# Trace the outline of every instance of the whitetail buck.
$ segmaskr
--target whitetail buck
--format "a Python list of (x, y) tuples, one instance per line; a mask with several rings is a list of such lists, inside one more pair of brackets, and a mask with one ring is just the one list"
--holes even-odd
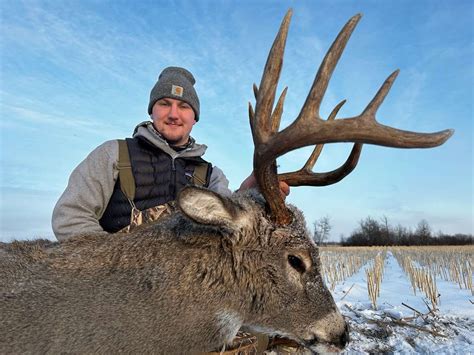
[[(259, 89), (255, 86), (256, 110), (250, 109), (251, 126), (255, 145), (254, 170), (263, 198), (253, 190), (225, 198), (204, 189), (189, 187), (182, 191), (177, 200), (180, 211), (158, 223), (144, 227), (131, 234), (81, 236), (62, 243), (42, 241), (2, 244), (0, 251), (0, 353), (189, 353), (213, 350), (230, 341), (242, 326), (271, 334), (283, 335), (314, 351), (343, 348), (348, 339), (348, 329), (321, 277), (318, 250), (309, 236), (303, 216), (296, 208), (286, 205), (279, 192), (278, 179), (283, 179), (293, 186), (333, 184), (349, 174), (357, 163), (362, 143), (404, 148), (421, 148), (439, 146), (451, 136), (451, 130), (430, 134), (422, 134), (397, 130), (376, 123), (375, 114), (394, 81), (397, 71), (389, 77), (361, 115), (353, 118), (334, 119), (342, 103), (333, 110), (328, 120), (321, 120), (319, 108), (331, 75), (347, 41), (360, 18), (357, 14), (345, 25), (326, 55), (300, 114), (290, 126), (278, 133), (285, 91), (272, 111), (291, 13), (285, 17), (269, 55)], [(318, 174), (311, 172), (323, 143), (356, 142), (346, 163), (335, 171)], [(292, 150), (309, 145), (318, 145), (302, 171), (278, 176), (275, 159)]]

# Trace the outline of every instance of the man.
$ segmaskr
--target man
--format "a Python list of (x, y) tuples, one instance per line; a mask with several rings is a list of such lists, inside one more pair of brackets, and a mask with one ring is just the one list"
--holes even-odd
[[(130, 225), (132, 211), (141, 211), (170, 202), (176, 198), (178, 192), (186, 185), (195, 182), (196, 170), (204, 166), (206, 173), (200, 184), (220, 194), (229, 195), (228, 180), (220, 169), (205, 161), (202, 157), (207, 147), (197, 143), (190, 135), (193, 125), (199, 121), (200, 107), (198, 96), (194, 88), (195, 80), (192, 74), (184, 68), (168, 67), (161, 73), (157, 82), (151, 91), (148, 109), (152, 121), (142, 122), (134, 130), (133, 138), (126, 140), (135, 187), (135, 198), (129, 199), (122, 190), (119, 169), (119, 142), (115, 140), (107, 141), (90, 153), (88, 157), (75, 168), (70, 177), (67, 187), (54, 208), (52, 219), (53, 230), (58, 240), (65, 240), (76, 234), (97, 233), (101, 232), (114, 233)], [(256, 186), (255, 178), (251, 175), (242, 184), (240, 188), (245, 189)], [(282, 193), (288, 195), (288, 185), (283, 184)]]

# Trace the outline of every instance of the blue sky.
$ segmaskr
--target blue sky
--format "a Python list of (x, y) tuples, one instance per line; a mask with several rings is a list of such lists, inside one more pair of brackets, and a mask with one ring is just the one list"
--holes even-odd
[[(348, 100), (337, 117), (352, 117), (362, 111), (388, 75), (398, 68), (402, 71), (377, 115), (379, 122), (402, 129), (429, 132), (452, 128), (457, 132), (446, 144), (438, 148), (402, 150), (365, 145), (357, 169), (341, 182), (332, 186), (293, 188), (288, 201), (303, 209), (309, 225), (317, 218), (329, 215), (332, 226), (331, 239), (338, 240), (341, 234), (348, 236), (362, 218), (386, 216), (391, 224), (415, 228), (421, 219), (427, 220), (434, 232), (473, 233), (473, 2), (460, 0), (376, 1), (124, 1), (38, 1), (2, 0), (0, 4), (0, 51), (1, 67), (0, 88), (1, 162), (0, 192), (1, 208), (0, 241), (15, 238), (51, 237), (50, 216), (55, 203), (66, 186), (70, 172), (92, 149), (106, 140), (130, 136), (136, 124), (147, 119), (149, 92), (163, 68), (172, 65), (187, 67), (197, 78), (196, 88), (201, 100), (201, 119), (193, 131), (193, 137), (209, 146), (205, 157), (225, 171), (232, 189), (236, 189), (251, 170), (253, 145), (248, 124), (247, 105), (253, 100), (252, 83), (259, 82), (267, 54), (282, 18), (290, 6), (294, 10), (279, 89), (289, 86), (282, 125), (287, 126), (299, 112), (321, 60), (340, 29), (353, 14), (362, 13), (363, 17), (354, 33), (332, 78), (320, 112), (325, 118), (339, 101)], [(315, 171), (327, 171), (336, 168), (345, 160), (351, 144), (326, 145)], [(306, 147), (279, 159), (280, 172), (295, 170), (303, 165), (311, 149)]]

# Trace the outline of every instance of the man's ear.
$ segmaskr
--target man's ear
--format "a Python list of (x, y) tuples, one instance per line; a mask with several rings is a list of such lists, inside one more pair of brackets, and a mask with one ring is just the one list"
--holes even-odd
[(179, 194), (177, 200), (177, 204), (182, 212), (188, 217), (198, 223), (216, 226), (231, 226), (237, 222), (238, 208), (235, 204), (228, 199), (210, 190), (202, 188), (187, 186)]

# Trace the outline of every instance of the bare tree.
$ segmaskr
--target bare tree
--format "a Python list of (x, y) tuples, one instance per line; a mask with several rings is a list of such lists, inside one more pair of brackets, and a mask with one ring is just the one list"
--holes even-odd
[(330, 219), (328, 216), (324, 216), (317, 220), (313, 223), (314, 228), (313, 239), (317, 245), (320, 245), (327, 241), (329, 237), (332, 227), (330, 223)]
[(396, 245), (408, 245), (410, 242), (411, 232), (408, 228), (403, 226), (399, 224), (395, 227), (394, 234), (394, 241)]
[(389, 245), (393, 243), (391, 235), (392, 235), (391, 230), (391, 228), (389, 224), (387, 216), (383, 215), (381, 218), (382, 223), (380, 227), (381, 229), (381, 234), (380, 241), (382, 245)]
[(415, 231), (415, 235), (419, 238), (420, 244), (428, 244), (432, 236), (432, 232), (428, 222), (424, 219), (422, 219), (418, 224), (416, 229)]

